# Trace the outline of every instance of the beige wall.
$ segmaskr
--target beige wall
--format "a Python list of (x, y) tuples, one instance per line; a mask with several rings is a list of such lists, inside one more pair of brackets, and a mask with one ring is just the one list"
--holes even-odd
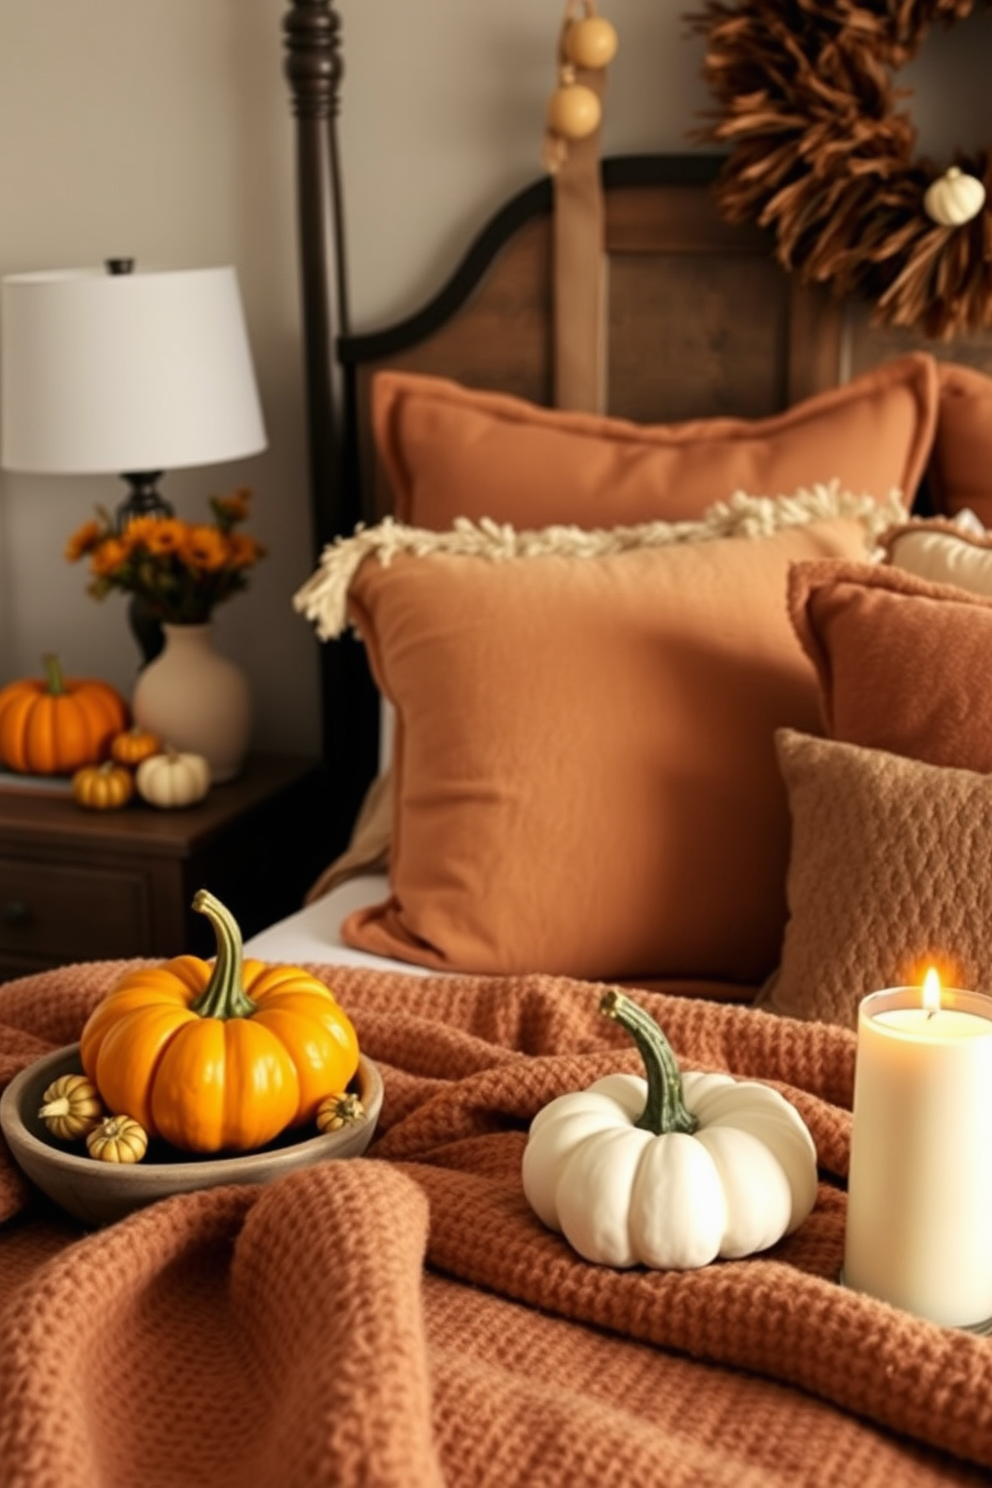
[[(281, 67), (281, 0), (0, 0), (0, 273), (97, 263), (113, 253), (164, 267), (235, 263), (240, 275), (270, 439), (265, 455), (237, 466), (173, 473), (164, 487), (183, 515), (198, 516), (206, 494), (246, 482), (256, 491), (252, 528), (271, 549), (248, 592), (217, 613), (220, 644), (249, 672), (256, 701), (256, 745), (307, 753), (318, 748), (316, 643), (289, 600), (312, 566), (305, 482), (294, 225), (292, 131)], [(369, 329), (416, 308), (439, 285), (491, 209), (538, 174), (543, 105), (552, 84), (562, 0), (340, 0), (346, 67), (340, 126), (349, 210), (348, 236), (355, 328)], [(0, 475), (0, 682), (37, 671), (42, 652), (58, 650), (70, 672), (104, 676), (129, 692), (138, 663), (119, 595), (98, 604), (86, 595), (84, 574), (61, 557), (66, 537), (101, 502), (111, 505), (120, 497), (115, 480)], [(611, 71), (605, 144), (611, 152), (686, 149), (686, 133), (709, 102), (698, 73), (703, 44), (687, 35), (680, 0), (601, 0), (620, 32), (620, 53)], [(979, 117), (969, 139), (962, 120), (984, 105), (984, 80), (961, 86), (970, 59), (988, 55), (989, 28), (983, 17), (933, 41), (912, 75), (920, 89), (920, 123), (940, 131), (940, 96), (956, 96), (952, 143), (973, 144), (992, 135), (992, 121)]]

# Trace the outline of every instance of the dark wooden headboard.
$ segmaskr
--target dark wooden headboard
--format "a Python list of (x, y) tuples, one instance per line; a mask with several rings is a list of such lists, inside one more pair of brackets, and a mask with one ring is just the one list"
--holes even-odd
[[(723, 162), (718, 155), (671, 154), (613, 158), (603, 161), (608, 285), (606, 318), (607, 410), (646, 423), (721, 415), (757, 417), (773, 413), (903, 351), (918, 348), (992, 372), (992, 337), (979, 335), (944, 344), (873, 326), (871, 305), (839, 301), (824, 289), (804, 285), (777, 264), (772, 238), (756, 228), (731, 225), (718, 213), (713, 188)], [(369, 334), (353, 334), (348, 311), (344, 223), (336, 129), (342, 74), (340, 22), (331, 0), (293, 0), (284, 22), (287, 70), (297, 122), (298, 204), (315, 557), (332, 538), (389, 511), (389, 493), (373, 458), (367, 413), (371, 378), (383, 366), (425, 371), (548, 404), (552, 402), (552, 183), (546, 176), (516, 195), (483, 226), (445, 285), (425, 307), (401, 322)], [(326, 757), (340, 814), (335, 838), (342, 846), (376, 762), (377, 703), (359, 646), (347, 639), (322, 646), (323, 721)]]

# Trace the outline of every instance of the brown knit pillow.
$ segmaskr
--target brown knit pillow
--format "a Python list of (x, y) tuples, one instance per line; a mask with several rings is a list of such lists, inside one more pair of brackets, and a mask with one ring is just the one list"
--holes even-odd
[(788, 918), (779, 968), (764, 988), (758, 1003), (770, 1012), (855, 1027), (859, 1000), (876, 989), (919, 983), (928, 964), (935, 964), (945, 985), (987, 991), (992, 989), (992, 777), (981, 773), (927, 764), (885, 752), (781, 729), (775, 733), (779, 764), (786, 786), (792, 825), (791, 853), (787, 877)]

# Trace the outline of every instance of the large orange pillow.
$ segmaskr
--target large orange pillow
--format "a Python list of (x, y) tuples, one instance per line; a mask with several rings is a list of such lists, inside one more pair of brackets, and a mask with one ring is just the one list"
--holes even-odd
[(883, 497), (896, 488), (910, 505), (923, 475), (935, 433), (938, 399), (936, 362), (929, 354), (912, 352), (766, 419), (715, 418), (663, 425), (642, 425), (621, 419), (544, 408), (512, 396), (472, 390), (448, 379), (384, 370), (374, 378), (372, 412), (376, 444), (393, 491), (395, 516), (401, 521), (442, 531), (460, 516), (491, 519), (527, 529), (566, 522), (588, 527), (698, 518), (707, 507), (740, 491), (773, 496), (836, 480), (842, 489)]
[(822, 717), (831, 738), (940, 765), (992, 773), (992, 695), (984, 684), (992, 654), (992, 599), (949, 584), (936, 583), (890, 565), (827, 562), (799, 563), (789, 576), (789, 606), (799, 640), (815, 667), (821, 692)]
[(933, 448), (927, 474), (934, 507), (939, 514), (952, 516), (964, 509), (972, 510), (986, 527), (992, 527), (992, 378), (975, 369), (951, 363), (939, 363), (938, 368), (939, 411)]
[(776, 961), (784, 926), (789, 821), (772, 739), (779, 725), (814, 731), (819, 720), (815, 676), (791, 629), (785, 603), (786, 570), (798, 559), (867, 556), (865, 528), (887, 520), (870, 497), (856, 502), (820, 494), (805, 500), (738, 502), (706, 523), (661, 524), (604, 533), (488, 531), (465, 523), (456, 533), (434, 534), (388, 522), (337, 545), (296, 603), (327, 637), (340, 628), (339, 607), (350, 582), (350, 615), (364, 639), (377, 683), (396, 708), (394, 835), (388, 901), (346, 919), (342, 937), (360, 949), (439, 969), (497, 973), (540, 971), (592, 978), (692, 977), (754, 986)]

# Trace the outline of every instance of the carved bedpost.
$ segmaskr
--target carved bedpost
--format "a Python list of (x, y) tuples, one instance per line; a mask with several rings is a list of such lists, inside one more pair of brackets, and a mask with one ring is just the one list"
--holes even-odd
[(343, 65), (340, 50), (340, 19), (331, 0), (291, 0), (291, 8), (282, 21), (286, 47), (285, 72), (290, 85), (296, 124), (297, 156), (297, 201), (313, 525), (317, 552), (345, 526), (341, 486), (341, 374), (335, 351), (335, 338), (348, 330), (348, 320), (341, 190), (336, 128)]
[[(336, 352), (336, 339), (349, 331), (342, 198), (336, 123), (343, 66), (340, 49), (340, 19), (331, 0), (292, 0), (284, 17), (285, 65), (296, 120), (297, 202), (310, 471), (310, 507), (316, 557), (336, 535), (351, 533), (357, 520), (357, 482), (347, 477), (354, 458), (352, 388), (346, 384)], [(361, 645), (349, 635), (320, 646), (321, 714), (324, 758), (329, 785), (325, 834), (329, 861), (345, 847), (368, 785), (375, 772), (378, 748), (378, 698)]]

